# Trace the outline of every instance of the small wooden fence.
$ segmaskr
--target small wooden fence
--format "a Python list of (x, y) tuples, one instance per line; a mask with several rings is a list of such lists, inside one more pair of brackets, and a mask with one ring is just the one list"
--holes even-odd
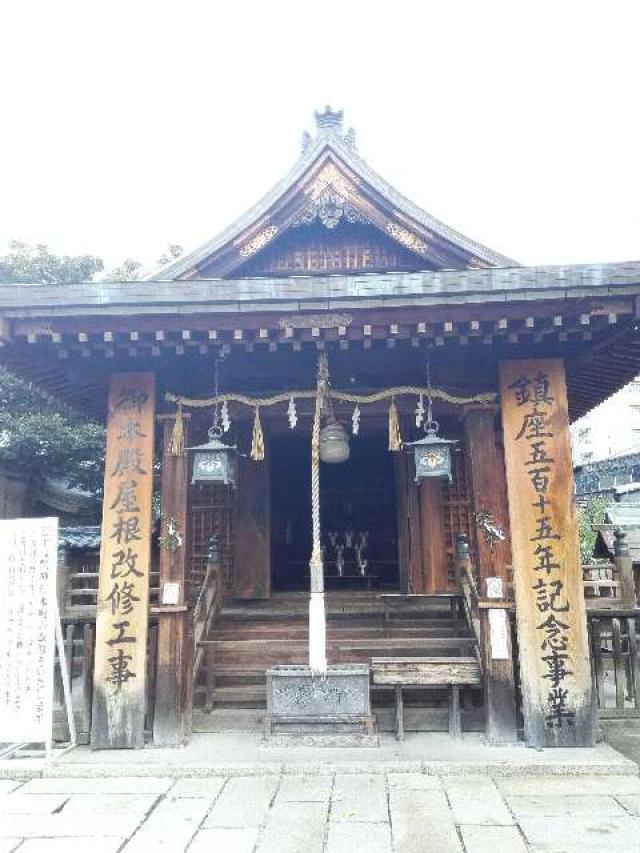
[(640, 609), (596, 609), (587, 611), (593, 681), (599, 713), (601, 719), (621, 717), (640, 717), (640, 677), (638, 651), (638, 634), (640, 630)]
[[(98, 568), (88, 561), (79, 565), (61, 567), (62, 582), (58, 584), (61, 595), (61, 615), (66, 666), (71, 686), (75, 720), (79, 743), (89, 742), (91, 724), (97, 593)], [(206, 635), (221, 604), (224, 579), (221, 566), (217, 562), (208, 565), (204, 583), (197, 603), (191, 612), (190, 628), (195, 648), (194, 682), (201, 667), (203, 650), (198, 644)], [(158, 574), (152, 571), (151, 578), (147, 664), (145, 730), (152, 732), (154, 717), (158, 627), (157, 622)], [(63, 702), (62, 680), (59, 661), (56, 654), (54, 677), (54, 739), (67, 740), (68, 731)]]

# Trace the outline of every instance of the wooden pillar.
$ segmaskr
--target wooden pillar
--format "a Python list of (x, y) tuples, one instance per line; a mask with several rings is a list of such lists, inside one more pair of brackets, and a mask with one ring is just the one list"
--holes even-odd
[(425, 592), (420, 514), (418, 489), (413, 476), (413, 461), (408, 453), (394, 453), (394, 463), (398, 533), (398, 557), (400, 565), (400, 591), (412, 594), (418, 594)]
[[(489, 743), (496, 744), (515, 742), (517, 738), (516, 708), (513, 658), (510, 625), (508, 611), (501, 606), (483, 611), (481, 637), (485, 694), (486, 736)], [(481, 588), (485, 593), (487, 599), (504, 599), (505, 581), (500, 577), (488, 577), (482, 583)], [(503, 600), (495, 603), (503, 604)]]
[(637, 602), (633, 569), (632, 559), (626, 539), (626, 532), (620, 528), (616, 528), (614, 532), (614, 560), (616, 568), (617, 579), (620, 584), (620, 597), (621, 601), (625, 606), (636, 607)]
[(564, 746), (593, 746), (595, 717), (581, 567), (579, 556), (564, 363), (559, 359), (505, 361), (500, 364), (500, 383), (509, 505), (519, 652), (526, 743), (535, 747)]
[(92, 748), (140, 748), (144, 746), (144, 727), (151, 540), (151, 514), (155, 397), (155, 378), (153, 372), (111, 374), (108, 403), (107, 434), (97, 617), (91, 742)]
[[(193, 648), (186, 599), (187, 503), (189, 458), (186, 452), (177, 456), (170, 453), (171, 438), (175, 420), (174, 415), (158, 416), (163, 428), (163, 449), (161, 471), (161, 510), (162, 514), (159, 580), (160, 587), (157, 642), (155, 707), (153, 722), (153, 741), (156, 746), (173, 746), (183, 744), (191, 734), (192, 702), (193, 688), (192, 679)], [(188, 417), (183, 415), (186, 446), (188, 443)]]
[(436, 478), (426, 478), (420, 482), (419, 493), (424, 580), (424, 593), (442, 592), (448, 590), (448, 559), (445, 532), (443, 484), (441, 480)]
[(476, 513), (486, 511), (491, 514), (491, 523), (504, 531), (506, 537), (504, 541), (497, 541), (492, 547), (480, 528), (477, 532), (478, 576), (481, 581), (488, 577), (500, 577), (507, 583), (507, 568), (511, 560), (511, 551), (509, 543), (509, 530), (506, 479), (503, 459), (496, 446), (495, 420), (497, 407), (491, 406), (470, 406), (465, 409), (464, 421), (471, 473), (472, 484), (473, 506)]
[(237, 598), (246, 599), (265, 599), (271, 596), (271, 555), (270, 520), (269, 456), (262, 461), (257, 462), (241, 457), (238, 461), (238, 480), (236, 502), (234, 559), (234, 593)]

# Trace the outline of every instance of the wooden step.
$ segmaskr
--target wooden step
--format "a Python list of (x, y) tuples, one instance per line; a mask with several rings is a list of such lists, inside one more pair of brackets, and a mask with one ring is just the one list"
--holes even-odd
[[(380, 624), (363, 626), (355, 625), (340, 627), (333, 625), (327, 625), (327, 636), (335, 640), (361, 639), (366, 640), (377, 637), (453, 637), (468, 634), (465, 625), (450, 624), (437, 626), (429, 625), (417, 627), (413, 625)], [(215, 626), (210, 639), (214, 640), (293, 639), (306, 640), (309, 635), (309, 625), (231, 625), (227, 624)]]

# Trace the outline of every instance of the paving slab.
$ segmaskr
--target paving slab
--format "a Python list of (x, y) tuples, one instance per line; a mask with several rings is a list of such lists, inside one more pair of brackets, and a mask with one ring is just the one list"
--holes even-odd
[(192, 797), (206, 797), (212, 800), (217, 797), (226, 781), (226, 777), (213, 777), (209, 778), (185, 778), (177, 780), (167, 795), (173, 798)]
[(200, 830), (189, 847), (189, 853), (253, 853), (258, 835), (258, 830), (255, 826), (251, 828), (213, 828)]
[(11, 839), (0, 839), (0, 853), (14, 853), (20, 843), (21, 843), (22, 839), (18, 838)]
[(131, 839), (124, 849), (129, 853), (147, 853), (152, 850), (160, 850), (166, 853), (182, 853), (185, 849), (199, 828), (213, 802), (213, 798), (166, 798), (161, 801)]
[(389, 818), (385, 778), (380, 775), (346, 775), (338, 774), (335, 778), (331, 808), (331, 822), (344, 821), (386, 822)]
[(204, 828), (217, 827), (236, 828), (259, 827), (264, 821), (278, 787), (279, 779), (271, 777), (238, 777), (229, 780), (216, 801), (204, 824)]
[(298, 775), (283, 777), (276, 799), (276, 804), (283, 802), (328, 802), (331, 796), (333, 781), (333, 775), (319, 775), (305, 776)]
[(462, 853), (462, 848), (444, 791), (394, 788), (390, 792), (390, 808), (394, 849), (403, 853)]
[(517, 818), (521, 816), (542, 817), (568, 816), (573, 817), (606, 816), (624, 816), (625, 810), (613, 796), (587, 794), (578, 796), (538, 796), (534, 795), (518, 796), (505, 796), (508, 806)]
[(606, 850), (613, 851), (640, 851), (640, 820), (629, 816), (617, 817), (598, 816), (589, 818), (547, 817), (543, 818), (521, 817), (518, 823), (527, 841), (539, 853), (583, 853), (595, 851), (602, 853)]
[(53, 794), (29, 795), (15, 792), (11, 794), (0, 794), (0, 815), (21, 814), (27, 815), (50, 814), (59, 809), (66, 803), (69, 798), (69, 794)]
[(15, 781), (11, 779), (0, 779), (0, 795), (8, 794), (13, 791), (20, 787), (22, 783), (19, 781)]
[(391, 832), (388, 824), (359, 822), (340, 822), (336, 823), (330, 823), (327, 844), (326, 853), (354, 853), (354, 851), (362, 851), (368, 853), (392, 853)]
[[(516, 826), (488, 826), (466, 825), (461, 827), (461, 832), (464, 842), (466, 853), (527, 853), (528, 848)], [(560, 853), (557, 849), (554, 853)]]
[(310, 802), (281, 803), (270, 811), (267, 822), (256, 849), (256, 853), (322, 853), (328, 812), (328, 803)]
[(480, 777), (462, 779), (445, 779), (445, 788), (456, 824), (495, 825), (512, 825), (514, 821), (499, 791), (491, 779)]
[[(47, 838), (27, 839), (19, 848), (20, 853), (89, 853), (117, 853), (125, 839), (111, 838), (96, 838), (89, 836), (84, 838)], [(5, 852), (1, 846), (0, 851)]]
[(563, 777), (564, 776), (527, 777), (508, 779), (496, 779), (496, 783), (501, 792), (508, 795), (582, 796), (586, 794), (602, 794), (607, 795), (630, 794), (640, 794), (640, 776), (597, 775), (595, 776)]
[(69, 777), (40, 778), (27, 781), (22, 788), (21, 793), (37, 794), (44, 793), (94, 794), (102, 793), (147, 794), (165, 794), (174, 783), (172, 778), (159, 777), (117, 776), (101, 778)]
[(406, 773), (387, 773), (388, 786), (390, 790), (426, 790), (430, 791), (437, 790), (443, 790), (443, 782), (439, 777), (422, 773), (410, 772)]
[(28, 819), (23, 815), (4, 815), (0, 821), (0, 838), (10, 838), (21, 837), (28, 838), (97, 837), (130, 837), (139, 825), (139, 818), (134, 815), (107, 816), (101, 815), (82, 816), (73, 814), (68, 816), (63, 813), (48, 815), (38, 815), (36, 819)]
[[(137, 816), (140, 821), (153, 807), (158, 800), (159, 795), (153, 794), (132, 794), (111, 793), (107, 794), (85, 794), (61, 795), (68, 797), (62, 810), (65, 816), (75, 815), (86, 816), (92, 815), (103, 816), (113, 815), (117, 816), (124, 815)], [(55, 796), (53, 795), (38, 795), (30, 794), (24, 795), (24, 799), (38, 800), (46, 796)]]

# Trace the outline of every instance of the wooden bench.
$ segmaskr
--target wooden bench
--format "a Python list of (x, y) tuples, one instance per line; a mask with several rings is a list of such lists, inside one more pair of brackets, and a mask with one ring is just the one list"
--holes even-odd
[(371, 660), (373, 685), (391, 685), (395, 687), (395, 717), (396, 739), (404, 740), (404, 705), (402, 692), (404, 688), (418, 689), (422, 688), (449, 687), (449, 732), (452, 737), (459, 738), (462, 733), (460, 713), (459, 692), (461, 686), (478, 686), (482, 683), (479, 663), (475, 657), (407, 657), (403, 658), (379, 657)]

